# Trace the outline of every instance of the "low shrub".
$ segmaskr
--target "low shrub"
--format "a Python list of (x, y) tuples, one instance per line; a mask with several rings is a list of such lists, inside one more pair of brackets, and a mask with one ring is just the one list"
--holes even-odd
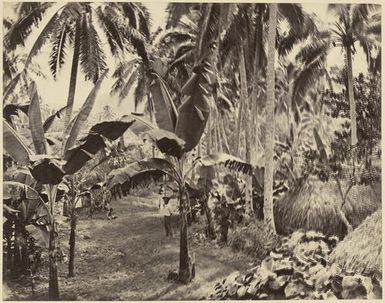
[(284, 238), (281, 246), (274, 250), (262, 261), (261, 265), (254, 267), (242, 274), (235, 272), (214, 286), (214, 290), (208, 299), (223, 300), (223, 299), (238, 300), (269, 299), (279, 300), (290, 299), (380, 299), (382, 292), (381, 286), (382, 282), (375, 278), (344, 271), (335, 263), (329, 263), (329, 255), (339, 241), (337, 237), (327, 237), (317, 232), (311, 231), (307, 232), (297, 231), (289, 238)]
[(247, 222), (241, 226), (235, 226), (235, 228), (230, 231), (229, 236), (228, 243), (231, 248), (237, 251), (241, 251), (253, 257), (259, 258), (260, 260), (267, 256), (269, 252), (275, 249), (280, 245), (281, 241), (281, 237), (272, 233), (270, 229), (265, 222), (252, 220), (254, 222)]

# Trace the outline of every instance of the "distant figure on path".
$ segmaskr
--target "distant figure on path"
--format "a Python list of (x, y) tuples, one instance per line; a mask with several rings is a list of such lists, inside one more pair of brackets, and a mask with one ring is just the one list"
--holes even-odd
[(158, 198), (158, 208), (160, 209), (163, 204), (164, 200), (163, 202), (163, 198), (165, 195), (165, 189), (163, 184), (161, 184), (158, 192), (159, 197)]
[(173, 212), (171, 206), (169, 202), (170, 201), (170, 197), (163, 197), (163, 202), (160, 206), (160, 214), (164, 216), (164, 224), (166, 233), (166, 237), (174, 238), (173, 237), (173, 232), (171, 224), (171, 216)]

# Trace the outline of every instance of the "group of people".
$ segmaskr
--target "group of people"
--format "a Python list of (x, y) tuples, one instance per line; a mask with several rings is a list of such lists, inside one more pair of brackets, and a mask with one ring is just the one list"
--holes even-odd
[(110, 191), (103, 188), (99, 189), (98, 188), (98, 192), (93, 193), (90, 191), (89, 197), (88, 197), (90, 201), (88, 217), (92, 219), (94, 213), (96, 209), (103, 210), (103, 209), (107, 211), (106, 215), (108, 220), (112, 220), (117, 218), (117, 216), (113, 214), (113, 209), (111, 205), (111, 202), (112, 196)]

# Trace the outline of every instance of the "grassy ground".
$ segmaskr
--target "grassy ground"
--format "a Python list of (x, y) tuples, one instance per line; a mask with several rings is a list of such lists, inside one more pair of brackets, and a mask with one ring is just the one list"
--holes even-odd
[[(76, 277), (67, 279), (67, 261), (59, 265), (59, 275), (60, 295), (62, 300), (159, 300), (200, 299), (210, 293), (215, 282), (222, 279), (235, 270), (241, 271), (250, 266), (250, 258), (239, 253), (235, 253), (226, 247), (222, 248), (211, 246), (190, 246), (190, 250), (196, 253), (196, 277), (190, 284), (184, 285), (166, 280), (169, 271), (178, 269), (179, 251), (179, 237), (170, 240), (166, 238), (162, 218), (157, 214), (156, 197), (148, 198), (139, 198), (130, 196), (113, 203), (114, 211), (119, 217), (112, 221), (106, 220), (105, 214), (99, 214), (92, 220), (83, 219), (79, 221), (77, 230), (76, 257), (75, 261)], [(31, 289), (30, 282), (25, 279), (6, 283), (6, 287), (3, 296), (8, 296), (7, 300), (42, 300), (47, 299), (48, 283), (46, 269), (40, 275), (35, 287), (35, 296), (31, 297)], [(61, 247), (68, 252), (68, 229), (61, 238)]]

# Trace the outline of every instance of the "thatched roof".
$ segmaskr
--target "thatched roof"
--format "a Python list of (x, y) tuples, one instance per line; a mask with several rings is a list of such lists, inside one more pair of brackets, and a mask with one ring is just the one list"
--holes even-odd
[[(289, 234), (298, 229), (313, 230), (321, 232), (328, 236), (335, 235), (342, 237), (346, 234), (346, 227), (338, 213), (338, 210), (341, 204), (341, 199), (337, 185), (335, 181), (323, 182), (318, 180), (310, 179), (285, 195), (282, 199), (277, 201), (274, 206), (274, 213), (277, 232), (281, 234)], [(361, 185), (357, 185), (352, 188), (348, 195), (347, 201), (343, 209), (345, 215), (353, 227), (357, 227), (366, 217), (376, 211), (381, 205), (381, 200), (369, 186)], [(343, 183), (342, 186), (344, 191), (347, 185)]]
[(382, 215), (381, 210), (378, 210), (364, 221), (361, 225), (348, 235), (347, 235), (345, 239), (338, 244), (330, 256), (330, 261), (338, 263), (344, 270), (370, 275), (378, 275), (382, 276)]

